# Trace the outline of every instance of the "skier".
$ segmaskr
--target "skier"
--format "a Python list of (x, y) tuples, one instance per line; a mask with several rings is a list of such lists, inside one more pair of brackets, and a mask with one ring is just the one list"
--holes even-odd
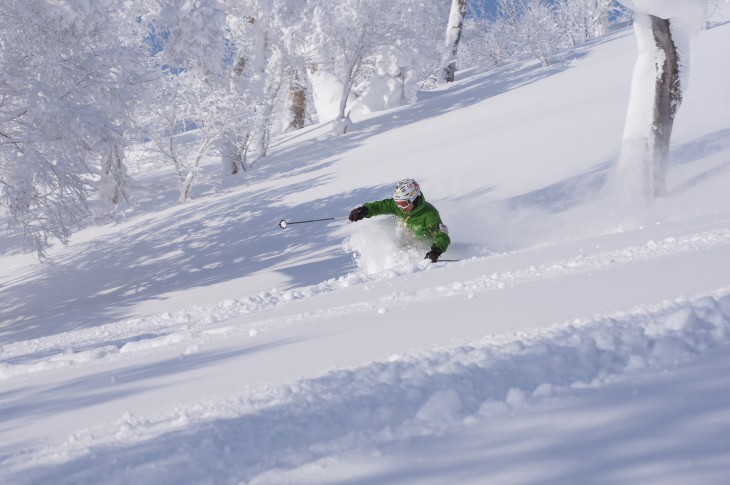
[(380, 215), (391, 214), (396, 216), (410, 232), (414, 236), (419, 239), (428, 241), (432, 246), (425, 257), (436, 263), (440, 255), (446, 251), (450, 243), (447, 227), (443, 224), (436, 208), (425, 200), (419, 185), (415, 180), (409, 178), (398, 181), (395, 188), (393, 197), (379, 201), (367, 203), (352, 210), (349, 216), (349, 220), (354, 222), (362, 219)]

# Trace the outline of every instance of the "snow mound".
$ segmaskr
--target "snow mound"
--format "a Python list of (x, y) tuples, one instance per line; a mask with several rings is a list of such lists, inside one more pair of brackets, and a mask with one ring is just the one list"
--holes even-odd
[[(203, 481), (214, 477), (275, 484), (285, 471), (352, 450), (368, 450), (424, 436), (432, 436), (531, 407), (549, 398), (572, 396), (588, 388), (600, 387), (630, 373), (653, 372), (688, 361), (700, 353), (727, 343), (730, 326), (730, 295), (727, 290), (714, 296), (706, 296), (693, 301), (668, 303), (656, 308), (638, 308), (626, 314), (597, 318), (585, 324), (565, 324), (499, 342), (489, 338), (469, 345), (403, 354), (355, 368), (333, 369), (322, 375), (275, 387), (252, 389), (181, 405), (145, 417), (126, 414), (113, 424), (79, 431), (65, 441), (13, 457), (7, 465), (25, 479), (36, 482), (67, 477), (83, 482), (126, 483), (158, 476), (168, 481)], [(155, 463), (155, 471), (148, 468), (149, 455), (168, 457)], [(64, 463), (58, 467), (50, 465), (61, 456)], [(38, 467), (39, 462), (50, 464), (47, 468)]]

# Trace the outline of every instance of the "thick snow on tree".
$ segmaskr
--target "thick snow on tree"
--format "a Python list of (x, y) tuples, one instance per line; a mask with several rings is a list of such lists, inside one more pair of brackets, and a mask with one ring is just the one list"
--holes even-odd
[[(203, 158), (209, 154), (224, 133), (229, 129), (227, 122), (230, 118), (231, 108), (243, 108), (238, 98), (231, 93), (226, 96), (219, 89), (220, 83), (207, 77), (202, 69), (194, 67), (177, 72), (168, 68), (163, 74), (163, 82), (155, 97), (150, 99), (147, 108), (147, 119), (143, 126), (145, 133), (155, 150), (175, 167), (181, 203), (190, 199), (192, 187), (200, 176), (200, 164)], [(197, 127), (194, 135), (185, 133), (191, 126)]]
[[(233, 40), (237, 46), (248, 41), (251, 47), (247, 53), (239, 55), (238, 59), (246, 64), (246, 71), (237, 77), (238, 94), (246, 97), (248, 108), (256, 122), (251, 124), (243, 138), (250, 140), (250, 146), (245, 151), (251, 150), (256, 158), (249, 163), (253, 164), (260, 158), (265, 156), (268, 148), (269, 128), (274, 102), (282, 83), (283, 62), (282, 49), (277, 41), (282, 37), (276, 18), (278, 13), (279, 3), (250, 1), (251, 6), (245, 11), (233, 10), (232, 18), (245, 16), (247, 29), (238, 32)], [(245, 159), (239, 161), (240, 166), (245, 170), (248, 164)], [(250, 12), (247, 16), (246, 11)]]
[(635, 64), (621, 152), (619, 159), (617, 181), (623, 194), (630, 202), (637, 198), (650, 200), (665, 193), (667, 161), (673, 121), (679, 107), (689, 76), (689, 41), (700, 32), (706, 21), (706, 0), (623, 0), (622, 3), (636, 12), (634, 27), (638, 46), (638, 56)]
[[(312, 88), (313, 102), (320, 122), (334, 121), (338, 117), (342, 93), (344, 89), (344, 85), (337, 76), (327, 71), (314, 70), (309, 73)], [(354, 100), (354, 96), (350, 95), (348, 101)]]
[[(235, 98), (228, 96), (230, 89), (222, 80), (224, 76), (225, 58), (228, 53), (225, 42), (226, 15), (215, 0), (174, 0), (149, 11), (148, 15), (155, 29), (156, 41), (162, 48), (155, 57), (162, 74), (149, 92), (148, 106), (143, 127), (146, 136), (163, 156), (172, 162), (175, 168), (182, 202), (189, 199), (193, 185), (200, 174), (199, 167), (200, 162), (216, 144), (222, 135), (221, 121), (225, 119), (226, 109)], [(194, 138), (177, 136), (191, 126), (198, 127), (200, 135)]]
[(363, 93), (351, 104), (351, 113), (364, 114), (390, 109), (415, 102), (419, 88), (417, 82), (416, 74), (412, 68), (413, 62), (406, 53), (393, 47), (384, 48), (375, 61), (376, 72)]
[(563, 38), (553, 14), (553, 9), (551, 5), (543, 0), (528, 0), (521, 20), (521, 42), (528, 53), (539, 60), (545, 66), (550, 65), (559, 49), (564, 46)]
[[(377, 0), (351, 0), (327, 8), (320, 6), (314, 7), (312, 24), (313, 30), (308, 41), (316, 52), (312, 60), (313, 72), (325, 72), (333, 74), (337, 81), (324, 83), (330, 86), (340, 84), (334, 130), (339, 133), (346, 131), (349, 120), (347, 106), (354, 84), (366, 57), (372, 55), (387, 34), (383, 29), (386, 25), (387, 13), (385, 6)], [(333, 16), (340, 21), (332, 22)], [(315, 94), (319, 91), (315, 86)]]
[(308, 67), (308, 57), (311, 53), (306, 41), (312, 25), (309, 13), (310, 6), (305, 2), (288, 2), (284, 0), (275, 2), (275, 13), (271, 15), (270, 27), (272, 31), (268, 38), (270, 43), (275, 44), (278, 58), (279, 74), (277, 96), (274, 100), (271, 125), (275, 133), (301, 129), (311, 117), (312, 88), (307, 75)]
[(613, 0), (558, 0), (555, 4), (557, 12), (558, 22), (561, 29), (569, 40), (572, 45), (576, 45), (596, 37), (605, 35), (608, 29), (609, 21), (609, 16), (613, 8)]
[[(374, 72), (381, 73), (377, 64), (398, 49), (397, 58), (409, 61), (409, 66), (400, 66), (398, 74), (406, 92), (410, 88), (406, 85), (411, 71), (419, 72), (428, 42), (426, 38), (431, 32), (434, 19), (438, 20), (438, 7), (426, 5), (411, 0), (396, 3), (382, 0), (347, 0), (333, 5), (329, 2), (312, 1), (311, 20), (304, 43), (308, 50), (308, 64), (313, 86), (313, 95), (317, 103), (320, 122), (331, 117), (322, 115), (336, 109), (333, 126), (334, 131), (341, 135), (349, 125), (349, 105), (353, 100), (354, 89), (358, 86), (366, 87)], [(326, 100), (335, 95), (338, 101), (335, 106), (325, 107)], [(375, 83), (383, 83), (376, 77)]]
[(164, 47), (167, 60), (177, 59), (183, 62), (189, 59), (195, 59), (203, 65), (209, 71), (218, 71), (221, 67), (221, 58), (210, 53), (225, 51), (225, 38), (221, 33), (225, 30), (226, 14), (216, 0), (168, 0), (161, 3), (161, 8), (155, 13), (157, 17), (159, 26), (164, 32)]
[[(158, 55), (158, 62), (164, 73), (151, 100), (146, 130), (156, 149), (174, 164), (178, 178), (181, 202), (189, 199), (193, 185), (200, 176), (200, 161), (204, 156), (219, 154), (226, 174), (247, 170), (256, 160), (266, 154), (273, 101), (281, 84), (281, 57), (275, 42), (278, 33), (274, 30), (277, 5), (255, 1), (228, 3), (211, 0), (193, 2), (173, 3), (157, 11), (151, 10), (150, 16), (156, 15), (154, 22), (162, 50)], [(192, 126), (199, 132), (195, 137), (181, 135)]]
[[(122, 3), (111, 0), (96, 2), (77, 1), (49, 2), (34, 0), (8, 0), (3, 3), (3, 20), (0, 24), (0, 58), (2, 62), (0, 78), (0, 204), (9, 213), (11, 226), (23, 233), (28, 244), (39, 252), (43, 252), (51, 235), (64, 242), (79, 221), (89, 215), (88, 202), (96, 181), (101, 177), (103, 185), (120, 181), (123, 139), (130, 127), (130, 110), (138, 98), (143, 70), (140, 53), (126, 30), (123, 17), (118, 16)], [(106, 169), (102, 167), (113, 153), (116, 160), (116, 177), (106, 177)]]
[(465, 19), (463, 35), (459, 48), (459, 63), (463, 66), (500, 66), (522, 55), (528, 55), (539, 60), (545, 65), (552, 64), (561, 50), (606, 34), (611, 20), (617, 18), (618, 9), (616, 4), (610, 0), (495, 0), (496, 13), (484, 10), (483, 4), (470, 3), (470, 15)]
[(437, 75), (437, 82), (441, 83), (448, 82), (453, 82), (456, 70), (456, 59), (460, 40), (462, 35), (463, 25), (467, 10), (467, 0), (452, 0), (451, 10), (445, 36), (443, 51), (441, 62)]

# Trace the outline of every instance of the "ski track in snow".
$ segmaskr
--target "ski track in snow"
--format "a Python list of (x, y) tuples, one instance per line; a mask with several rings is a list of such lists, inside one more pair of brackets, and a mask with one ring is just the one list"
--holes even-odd
[[(78, 430), (62, 440), (0, 458), (5, 475), (14, 483), (64, 477), (73, 482), (100, 481), (120, 484), (138, 477), (193, 481), (212, 476), (224, 476), (259, 484), (275, 480), (277, 469), (294, 467), (349, 450), (367, 450), (421, 436), (435, 435), (534, 404), (546, 398), (567, 396), (579, 389), (604, 385), (632, 372), (653, 371), (676, 364), (727, 342), (730, 328), (730, 289), (717, 289), (693, 301), (665, 302), (654, 307), (646, 306), (611, 316), (595, 316), (591, 321), (557, 325), (549, 329), (511, 336), (493, 336), (465, 345), (411, 352), (351, 369), (333, 369), (321, 375), (274, 387), (252, 388), (167, 407), (143, 416), (126, 414), (111, 424)], [(467, 296), (548, 279), (730, 244), (730, 230), (714, 230), (587, 254), (444, 285), (429, 286), (407, 293), (392, 290), (368, 301), (272, 318), (264, 311), (356, 285), (376, 286), (398, 276), (444, 267), (416, 264), (402, 266), (374, 275), (354, 273), (313, 286), (285, 291), (272, 290), (242, 299), (143, 318), (137, 318), (3, 346), (0, 375), (4, 379), (96, 363), (177, 345), (187, 353), (196, 352), (208, 342), (236, 335), (255, 335), (268, 329), (356, 312), (373, 311), (390, 303)], [(163, 456), (174, 444), (178, 458), (155, 463), (155, 470), (148, 469), (149, 456)], [(254, 318), (245, 323), (228, 321), (244, 315)], [(489, 258), (475, 258), (459, 264), (472, 264)], [(111, 454), (122, 469), (113, 466)]]
[[(672, 303), (614, 318), (602, 317), (580, 325), (564, 325), (499, 342), (488, 338), (471, 345), (399, 355), (354, 369), (333, 369), (322, 375), (273, 388), (258, 388), (179, 405), (143, 417), (126, 414), (112, 424), (77, 431), (62, 442), (14, 455), (3, 462), (13, 483), (35, 482), (52, 477), (55, 483), (85, 482), (128, 483), (142, 477), (149, 482), (156, 476), (169, 482), (201, 482), (212, 476), (227, 477), (230, 482), (276, 483), (276, 470), (295, 467), (349, 450), (369, 450), (417, 437), (440, 435), (455, 427), (466, 426), (556, 397), (565, 397), (583, 389), (605, 385), (630, 372), (646, 372), (674, 365), (728, 341), (730, 294), (726, 291), (692, 301)], [(150, 468), (150, 456), (169, 456)]]
[[(182, 354), (196, 353), (207, 342), (236, 335), (249, 335), (253, 337), (268, 329), (300, 323), (317, 317), (336, 316), (385, 308), (389, 304), (406, 301), (426, 301), (457, 296), (473, 297), (481, 293), (574, 274), (591, 272), (618, 265), (664, 257), (686, 251), (701, 251), (717, 246), (730, 244), (730, 229), (720, 229), (677, 237), (668, 237), (660, 241), (650, 240), (644, 244), (590, 254), (583, 254), (562, 260), (484, 276), (468, 281), (457, 281), (450, 284), (424, 288), (413, 292), (393, 291), (376, 299), (283, 317), (256, 318), (256, 314), (281, 307), (289, 303), (361, 284), (373, 285), (402, 275), (433, 269), (422, 262), (403, 264), (373, 275), (356, 272), (315, 285), (283, 291), (275, 289), (238, 300), (228, 300), (212, 305), (196, 306), (180, 311), (123, 320), (93, 328), (76, 330), (56, 335), (7, 344), (0, 348), (0, 380), (74, 366), (87, 365), (171, 346), (190, 344)], [(240, 316), (248, 316), (248, 322), (225, 323)]]

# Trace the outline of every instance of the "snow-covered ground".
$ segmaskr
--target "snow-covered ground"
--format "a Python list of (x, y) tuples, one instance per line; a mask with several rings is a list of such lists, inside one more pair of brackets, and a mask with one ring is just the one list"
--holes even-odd
[[(730, 23), (704, 32), (692, 43), (691, 80), (674, 128), (668, 196), (650, 209), (628, 208), (613, 196), (612, 171), (619, 153), (637, 45), (630, 29), (569, 52), (550, 68), (529, 61), (486, 72), (462, 72), (454, 84), (420, 95), (417, 104), (359, 119), (345, 136), (333, 137), (330, 126), (313, 126), (274, 140), (269, 156), (251, 172), (221, 181), (214, 159), (192, 202), (179, 206), (168, 169), (138, 175), (137, 204), (110, 224), (79, 231), (68, 247), (53, 248), (44, 264), (11, 250), (12, 239), (0, 239), (0, 345), (0, 483), (230, 483), (273, 484), (369, 483), (724, 484), (730, 475), (730, 161)], [(407, 246), (391, 218), (373, 218), (353, 224), (343, 219), (278, 228), (277, 222), (346, 216), (355, 205), (389, 196), (396, 179), (414, 176), (449, 227), (453, 243), (444, 257), (461, 261), (431, 264), (422, 260), (424, 249)]]

